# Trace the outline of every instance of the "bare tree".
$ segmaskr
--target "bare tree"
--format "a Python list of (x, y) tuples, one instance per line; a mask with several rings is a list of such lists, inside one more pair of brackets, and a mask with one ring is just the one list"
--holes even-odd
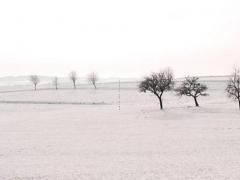
[(233, 100), (237, 100), (239, 105), (239, 111), (240, 109), (240, 69), (235, 68), (232, 77), (229, 79), (228, 84), (226, 89), (226, 93), (227, 92), (229, 97), (235, 99)]
[(199, 83), (199, 78), (197, 77), (186, 77), (185, 79), (180, 86), (180, 87), (177, 88), (176, 91), (178, 94), (178, 95), (182, 96), (183, 95), (193, 97), (194, 101), (196, 106), (199, 107), (199, 102), (198, 104), (197, 98), (200, 96), (207, 96), (208, 94), (204, 92), (208, 89), (206, 85)]
[(40, 82), (40, 79), (38, 75), (31, 75), (30, 78), (31, 83), (32, 82), (34, 86), (34, 89), (36, 92), (37, 86)]
[(173, 72), (169, 69), (157, 73), (153, 73), (149, 76), (144, 78), (144, 79), (140, 84), (139, 86), (140, 92), (144, 92), (148, 91), (154, 94), (159, 99), (160, 105), (160, 109), (163, 109), (163, 105), (162, 96), (164, 92), (168, 91), (173, 89), (174, 83), (173, 76)]
[(58, 77), (54, 77), (53, 82), (53, 86), (54, 84), (56, 91), (58, 89), (59, 81)]
[(96, 82), (97, 84), (98, 78), (98, 77), (96, 73), (94, 72), (93, 72), (89, 74), (87, 78), (89, 82), (89, 83), (93, 85), (95, 89), (97, 89)]
[(77, 74), (75, 71), (71, 71), (73, 72), (70, 72), (69, 76), (71, 81), (72, 81), (74, 88), (75, 90), (76, 88)]

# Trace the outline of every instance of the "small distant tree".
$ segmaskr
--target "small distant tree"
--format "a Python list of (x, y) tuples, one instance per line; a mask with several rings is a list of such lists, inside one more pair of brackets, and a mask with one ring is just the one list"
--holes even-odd
[(97, 89), (96, 82), (97, 84), (98, 78), (98, 77), (96, 73), (94, 72), (93, 72), (89, 74), (87, 78), (90, 84), (92, 84), (95, 89)]
[(158, 98), (160, 105), (160, 109), (163, 109), (163, 104), (162, 97), (164, 93), (165, 92), (173, 89), (174, 85), (173, 74), (173, 72), (169, 69), (157, 73), (153, 73), (149, 76), (145, 77), (143, 81), (141, 82), (139, 86), (140, 92), (146, 92), (148, 91), (152, 93)]
[(208, 94), (204, 92), (208, 89), (207, 86), (199, 82), (199, 78), (197, 77), (186, 77), (185, 79), (180, 86), (180, 87), (177, 88), (176, 91), (178, 94), (178, 95), (183, 96), (183, 95), (193, 97), (194, 101), (196, 106), (199, 107), (199, 102), (198, 104), (197, 98), (200, 96), (207, 96)]
[(72, 81), (74, 88), (75, 90), (76, 88), (77, 74), (75, 71), (71, 71), (73, 72), (70, 72), (69, 76), (71, 81)]
[(239, 109), (240, 111), (240, 69), (234, 69), (234, 71), (232, 77), (229, 79), (228, 84), (226, 89), (226, 93), (227, 92), (229, 97), (234, 99), (238, 101)]
[(53, 86), (54, 84), (56, 91), (58, 89), (59, 81), (58, 77), (54, 77), (53, 82)]
[(30, 78), (31, 83), (32, 82), (34, 86), (34, 90), (36, 91), (37, 90), (37, 86), (40, 82), (40, 79), (38, 75), (31, 75)]

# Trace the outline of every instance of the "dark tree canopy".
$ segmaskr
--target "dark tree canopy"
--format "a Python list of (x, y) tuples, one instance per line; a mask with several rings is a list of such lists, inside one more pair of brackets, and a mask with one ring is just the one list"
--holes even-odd
[(198, 106), (199, 106), (197, 99), (200, 96), (207, 96), (208, 94), (204, 92), (208, 89), (207, 86), (199, 82), (199, 78), (197, 77), (186, 77), (185, 79), (180, 86), (181, 87), (176, 88), (175, 92), (176, 91), (178, 95), (183, 96), (183, 95), (193, 97), (195, 102), (195, 105)]
[(163, 93), (172, 89), (174, 85), (174, 82), (173, 73), (171, 70), (167, 69), (167, 70), (159, 72), (160, 73), (153, 73), (149, 76), (144, 78), (145, 79), (141, 82), (139, 86), (140, 92), (146, 92), (148, 91), (152, 93), (158, 97), (160, 104), (160, 108), (163, 109), (162, 98)]
[(226, 89), (226, 93), (227, 92), (229, 97), (235, 99), (233, 100), (237, 100), (239, 105), (239, 110), (240, 108), (240, 69), (235, 69), (233, 74), (231, 78), (229, 79), (228, 84)]

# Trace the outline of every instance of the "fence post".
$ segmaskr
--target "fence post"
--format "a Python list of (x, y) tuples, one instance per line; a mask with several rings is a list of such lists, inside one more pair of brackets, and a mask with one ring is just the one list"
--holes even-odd
[(121, 108), (121, 83), (119, 79), (118, 88), (118, 110), (122, 109)]

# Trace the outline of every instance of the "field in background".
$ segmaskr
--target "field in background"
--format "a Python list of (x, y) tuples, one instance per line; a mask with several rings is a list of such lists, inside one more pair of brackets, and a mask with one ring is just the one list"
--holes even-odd
[[(78, 90), (73, 90), (67, 85), (59, 90), (49, 89), (48, 83), (40, 86), (41, 90), (34, 92), (29, 85), (24, 85), (0, 87), (0, 101), (68, 102), (88, 103), (87, 105), (55, 104), (0, 104), (0, 179), (21, 179), (25, 180), (34, 179), (59, 179), (63, 180), (79, 179), (84, 180), (111, 179), (127, 179), (131, 180), (150, 179), (169, 179), (174, 180), (197, 179), (228, 179), (235, 180), (240, 179), (240, 142), (240, 114), (237, 104), (227, 98), (224, 91), (226, 84), (225, 80), (208, 79), (209, 91), (210, 96), (199, 98), (200, 108), (193, 107), (194, 103), (192, 99), (187, 97), (180, 98), (171, 92), (164, 95), (164, 111), (160, 111), (158, 101), (152, 94), (139, 93), (137, 87), (138, 83), (121, 83), (121, 111), (118, 110), (118, 83), (101, 83), (98, 90), (93, 89), (88, 85), (80, 85)], [(105, 102), (98, 105), (93, 103)]]

